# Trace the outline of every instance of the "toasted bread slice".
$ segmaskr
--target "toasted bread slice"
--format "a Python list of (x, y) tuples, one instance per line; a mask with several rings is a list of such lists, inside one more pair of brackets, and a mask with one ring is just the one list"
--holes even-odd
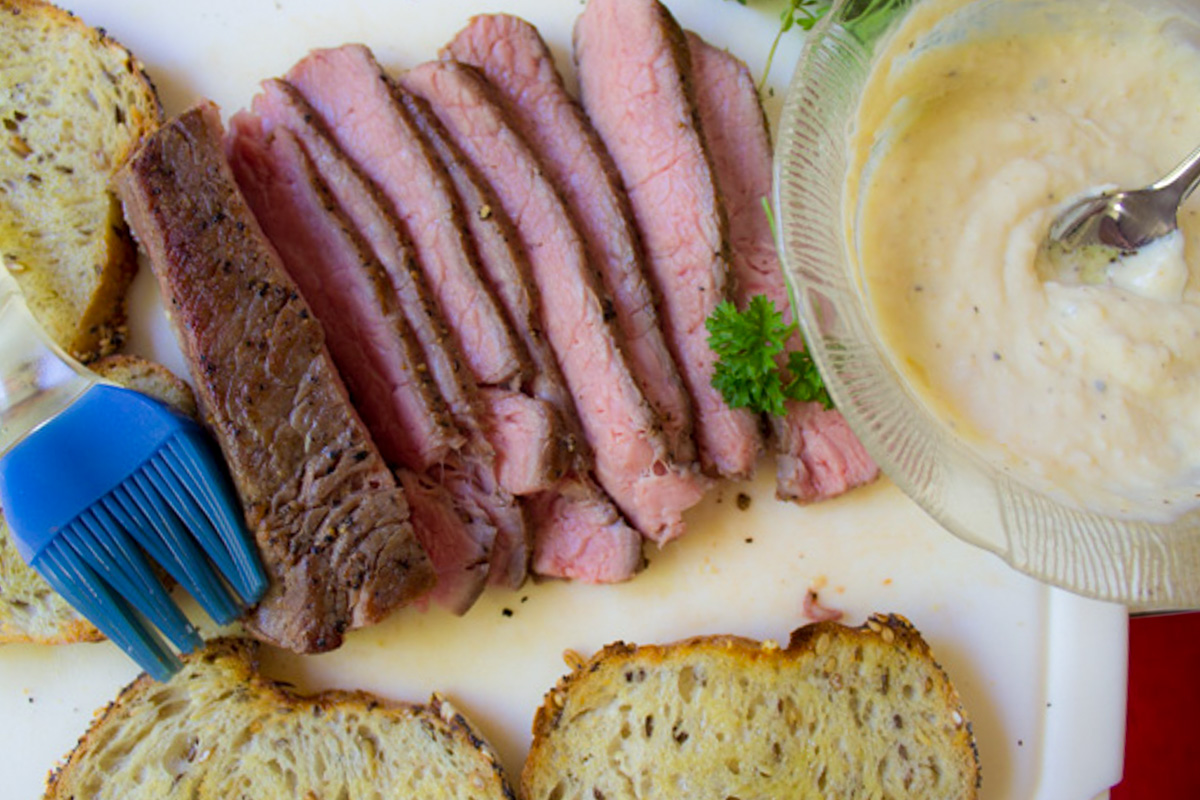
[(125, 295), (137, 267), (136, 252), (117, 201), (109, 186), (110, 178), (143, 136), (158, 126), (163, 113), (156, 92), (135, 58), (119, 44), (67, 12), (38, 0), (0, 0), (0, 256), (9, 263), (24, 291), (31, 309), (54, 339), (84, 363), (116, 350), (126, 334)]
[(494, 753), (464, 717), (436, 694), (427, 705), (387, 702), (364, 692), (328, 692), (307, 698), (258, 674), (256, 664), (257, 643), (244, 639), (219, 639), (186, 660), (182, 671), (165, 684), (143, 676), (128, 687), (93, 724), (68, 759), (50, 778), (46, 799), (84, 798), (134, 800), (210, 799), (248, 797), (270, 800), (309, 798), (513, 800), (515, 796)]
[(956, 691), (915, 628), (899, 616), (875, 616), (858, 629), (824, 621), (795, 630), (787, 648), (734, 637), (704, 637), (662, 646), (611, 645), (583, 661), (548, 694), (534, 721), (532, 747), (521, 778), (525, 800), (649, 800), (653, 798), (773, 799), (850, 798), (975, 798), (980, 772), (972, 732)]
[[(22, 643), (61, 644), (101, 640), (103, 636), (64, 600), (33, 570), (21, 558), (0, 512), (0, 643)], [(190, 386), (162, 365), (136, 356), (113, 355), (92, 363), (91, 368), (103, 377), (157, 398), (192, 416), (196, 416), (196, 401)]]

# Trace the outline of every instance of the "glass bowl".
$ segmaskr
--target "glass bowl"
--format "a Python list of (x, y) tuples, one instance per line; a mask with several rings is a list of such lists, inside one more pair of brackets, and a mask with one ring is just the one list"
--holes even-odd
[(994, 552), (1019, 571), (1082, 595), (1123, 603), (1135, 612), (1200, 608), (1200, 511), (1163, 523), (1133, 521), (1082, 511), (1046, 495), (985, 459), (933, 415), (894, 369), (875, 329), (852, 258), (843, 207), (850, 127), (879, 45), (919, 0), (847, 0), (837, 3), (808, 37), (785, 101), (776, 147), (776, 214), (780, 249), (797, 317), (814, 358), (837, 405), (885, 474), (939, 523), (961, 539)]

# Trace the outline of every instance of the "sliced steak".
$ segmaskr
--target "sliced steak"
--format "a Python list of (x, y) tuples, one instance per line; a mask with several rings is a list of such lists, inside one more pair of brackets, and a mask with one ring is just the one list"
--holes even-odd
[(409, 502), (413, 525), (437, 576), (437, 582), (427, 598), (454, 613), (461, 614), (468, 611), (486, 587), (492, 548), (496, 537), (496, 527), (469, 495), (455, 494), (435, 477), (400, 468), (396, 474)]
[[(251, 105), (264, 130), (283, 131), (298, 139), (328, 192), (367, 253), (362, 257), (387, 275), (392, 292), (392, 302), (398, 305), (424, 356), (409, 365), (414, 374), (430, 374), (441, 395), (449, 402), (451, 418), (465, 437), (451, 454), (434, 461), (406, 464), (421, 474), (434, 473), (455, 498), (468, 527), (478, 537), (478, 549), (492, 553), (496, 566), (492, 579), (516, 587), (526, 576), (531, 534), (523, 511), (504, 480), (494, 446), (495, 440), (515, 436), (499, 429), (510, 422), (509, 409), (495, 408), (476, 391), (475, 377), (463, 365), (457, 346), (417, 263), (399, 220), (387, 208), (386, 201), (378, 187), (359, 172), (334, 141), (331, 133), (299, 93), (281, 80), (266, 81)], [(521, 480), (550, 482), (562, 472), (551, 443), (553, 431), (537, 430), (543, 438), (520, 440), (508, 460), (527, 469)], [(459, 612), (478, 594), (462, 581), (441, 580), (437, 600)], [(464, 570), (443, 560), (443, 566), (465, 579), (475, 577), (478, 570)], [(465, 552), (460, 547), (448, 552)]]
[[(551, 487), (536, 489), (530, 482), (525, 503), (534, 531), (532, 567), (537, 575), (595, 582), (614, 582), (629, 579), (641, 565), (642, 534), (631, 527), (594, 479), (595, 464), (575, 407), (540, 321), (540, 296), (516, 228), (490, 186), (457, 148), (427, 102), (406, 91), (396, 92), (451, 177), (461, 201), (487, 277), (499, 297), (517, 338), (525, 345), (536, 371), (520, 399), (509, 395), (510, 408), (521, 402), (527, 420), (539, 411), (528, 402), (531, 397), (554, 409), (559, 442), (566, 446), (566, 473)], [(520, 452), (508, 444), (497, 447), (504, 473), (509, 473)], [(520, 432), (520, 426), (512, 426), (507, 435)]]
[(841, 414), (835, 409), (826, 409), (819, 403), (810, 402), (804, 403), (789, 402), (787, 417), (773, 420), (773, 435), (777, 461), (777, 495), (780, 499), (808, 503), (830, 498), (874, 481), (879, 475), (878, 466), (863, 447)]
[[(553, 454), (559, 477), (570, 466), (579, 470), (590, 470), (591, 458), (578, 425), (573, 404), (539, 321), (538, 296), (527, 258), (520, 244), (514, 226), (490, 188), (450, 139), (446, 131), (426, 102), (397, 86), (394, 94), (409, 113), (412, 121), (448, 175), (465, 214), (465, 219), (477, 252), (482, 272), (498, 299), (512, 331), (529, 356), (533, 369), (519, 388), (529, 397), (549, 405), (549, 411), (559, 417), (553, 441), (559, 446)], [(538, 487), (529, 484), (523, 494), (551, 487), (552, 480)], [(532, 461), (527, 455), (522, 461)]]
[[(231, 165), (244, 196), (269, 239), (275, 243), (285, 266), (325, 330), (330, 351), (355, 403), (390, 467), (442, 475), (447, 464), (457, 465), (467, 439), (457, 430), (438, 391), (424, 366), (420, 349), (402, 313), (389, 276), (337, 202), (293, 133), (284, 127), (266, 132), (259, 118), (242, 111), (233, 118), (227, 144)], [(469, 482), (428, 481), (441, 490), (408, 495), (417, 537), (432, 560), (438, 579), (433, 598), (453, 611), (464, 612), (480, 594), (488, 576), (476, 553), (466, 553), (467, 564), (448, 560), (464, 553), (462, 546), (446, 547), (443, 542), (473, 541), (485, 564), (498, 532), (486, 515), (467, 512), (476, 506), (476, 492), (462, 490)]]
[(309, 161), (296, 138), (287, 129), (266, 132), (258, 118), (241, 111), (231, 121), (227, 145), (230, 163), (240, 188), (261, 226), (283, 258), (283, 263), (325, 330), (327, 344), (353, 401), (387, 462), (423, 472), (462, 446), (465, 439), (456, 428), (434, 381), (421, 366), (424, 358), (402, 312), (388, 274), (360, 237)]
[[(492, 442), (495, 451), (499, 482), (516, 495), (529, 495), (552, 488), (557, 481), (546, 483), (547, 468), (545, 464), (554, 462), (562, 449), (558, 445), (564, 435), (562, 420), (554, 408), (546, 402), (512, 390), (485, 387), (481, 392), (494, 424)], [(543, 448), (531, 448), (529, 443), (546, 443)]]
[(500, 386), (519, 378), (528, 367), (506, 324), (495, 297), (481, 277), (462, 214), (445, 171), (437, 163), (391, 91), (387, 77), (368, 49), (360, 45), (348, 45), (339, 48), (313, 51), (290, 70), (285, 78), (320, 116), (345, 154), (378, 186), (404, 224), (446, 319), (455, 324), (462, 354), (481, 383)]
[(594, 453), (598, 481), (635, 526), (654, 541), (664, 542), (681, 534), (684, 528), (682, 512), (700, 500), (709, 483), (693, 470), (673, 462), (658, 420), (635, 382), (601, 298), (599, 280), (587, 261), (586, 250), (560, 196), (544, 177), (536, 159), (494, 98), (493, 90), (476, 70), (453, 61), (425, 63), (400, 77), (403, 86), (429, 103), (455, 144), (494, 190), (498, 203), (513, 221), (527, 256), (540, 299), (541, 320), (574, 401), (584, 432)]
[(388, 274), (408, 324), (421, 347), (427, 368), (460, 427), (470, 428), (469, 420), (477, 411), (478, 400), (473, 395), (474, 381), (463, 376), (467, 368), (438, 307), (438, 302), (418, 265), (411, 241), (402, 221), (389, 208), (389, 202), (378, 187), (362, 173), (337, 145), (331, 132), (313, 109), (294, 87), (278, 78), (262, 82), (262, 91), (253, 98), (251, 110), (267, 131), (284, 127), (297, 137), (328, 188)]
[(538, 526), (532, 568), (537, 575), (571, 579), (587, 583), (614, 583), (627, 580), (643, 567), (642, 538), (623, 517), (613, 503), (590, 479), (563, 482), (557, 491), (540, 493), (529, 500), (529, 509)]
[[(752, 76), (742, 61), (689, 32), (688, 39), (702, 129), (714, 162), (714, 170), (729, 219), (736, 302), (743, 308), (755, 294), (768, 296), (790, 324), (794, 316), (763, 201), (771, 196), (772, 154), (769, 130)], [(776, 453), (777, 495), (782, 499), (810, 502), (834, 496), (878, 477), (878, 468), (836, 410), (826, 410), (818, 403), (791, 403), (784, 418), (771, 418), (771, 447)], [(802, 350), (805, 345), (798, 331), (787, 343), (789, 350)]]
[(515, 124), (540, 159), (550, 181), (559, 189), (580, 228), (592, 265), (598, 269), (626, 347), (630, 365), (646, 397), (659, 416), (676, 460), (685, 463), (695, 458), (691, 402), (661, 328), (656, 297), (646, 275), (641, 247), (629, 202), (611, 158), (577, 101), (568, 93), (548, 47), (534, 26), (512, 14), (478, 15), (444, 48), (444, 54), (480, 69), (503, 98)]
[(431, 589), (434, 571), (413, 532), (406, 500), (346, 395), (325, 344), (323, 332), (240, 194), (224, 154), (219, 110), (205, 102), (173, 119), (148, 138), (116, 177), (116, 185), (132, 227), (149, 256), (206, 417), (225, 455), (272, 582), (267, 595), (246, 622), (255, 635), (296, 652), (318, 652), (338, 647), (346, 630), (372, 624)]
[(574, 29), (574, 45), (583, 105), (613, 159), (627, 191), (646, 252), (648, 268), (661, 296), (663, 324), (694, 403), (697, 442), (705, 469), (725, 477), (744, 478), (753, 472), (762, 444), (758, 418), (743, 409), (731, 409), (711, 383), (716, 356), (709, 346), (705, 321), (717, 304), (730, 295), (727, 224), (716, 190), (711, 165), (697, 122), (690, 80), (690, 66), (685, 36), (666, 8), (655, 0), (589, 0)]

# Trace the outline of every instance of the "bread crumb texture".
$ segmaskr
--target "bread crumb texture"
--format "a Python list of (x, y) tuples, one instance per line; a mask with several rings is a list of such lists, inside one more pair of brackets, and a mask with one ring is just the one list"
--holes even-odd
[(547, 696), (534, 721), (534, 741), (521, 778), (525, 800), (625, 800), (659, 798), (712, 798), (716, 800), (766, 800), (774, 798), (976, 798), (981, 775), (972, 731), (958, 695), (918, 632), (903, 617), (876, 615), (858, 629), (824, 621), (796, 630), (787, 648), (731, 637), (705, 637), (662, 646), (611, 645), (574, 669)]
[(120, 798), (124, 800), (221, 799), (290, 800), (319, 797), (325, 800), (416, 798), (467, 800), (516, 799), (493, 752), (465, 718), (437, 695), (427, 705), (389, 702), (363, 692), (327, 692), (307, 698), (258, 674), (256, 664), (257, 644), (245, 638), (218, 639), (187, 659), (183, 671), (164, 684), (144, 676), (133, 683), (98, 717), (69, 758), (49, 780), (46, 798)]
[(0, 254), (18, 279), (35, 314), (54, 339), (85, 363), (117, 349), (126, 335), (125, 296), (136, 269), (136, 249), (109, 183), (112, 176), (144, 136), (161, 124), (162, 109), (153, 86), (132, 54), (102, 33), (55, 6), (34, 0), (0, 0)]

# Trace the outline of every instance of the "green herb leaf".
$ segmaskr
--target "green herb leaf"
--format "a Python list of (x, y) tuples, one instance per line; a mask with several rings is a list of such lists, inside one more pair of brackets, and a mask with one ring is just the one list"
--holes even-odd
[[(777, 48), (784, 35), (796, 27), (806, 31), (811, 30), (817, 22), (831, 8), (831, 0), (789, 0), (780, 13), (781, 25), (774, 38), (768, 51), (761, 79), (758, 87), (760, 92), (764, 89)], [(743, 6), (747, 5), (747, 0), (736, 0)]]
[(790, 351), (788, 354), (787, 369), (791, 379), (783, 387), (784, 394), (791, 399), (806, 402), (820, 402), (826, 409), (833, 408), (833, 402), (815, 363), (807, 351)]
[(805, 351), (793, 351), (786, 355), (786, 367), (781, 371), (778, 357), (784, 352), (787, 340), (798, 328), (795, 324), (786, 324), (781, 313), (766, 295), (756, 295), (741, 312), (730, 300), (720, 303), (706, 321), (710, 345), (717, 357), (712, 382), (729, 406), (782, 416), (786, 413), (786, 400), (819, 401), (829, 408), (832, 403), (814, 363)]

